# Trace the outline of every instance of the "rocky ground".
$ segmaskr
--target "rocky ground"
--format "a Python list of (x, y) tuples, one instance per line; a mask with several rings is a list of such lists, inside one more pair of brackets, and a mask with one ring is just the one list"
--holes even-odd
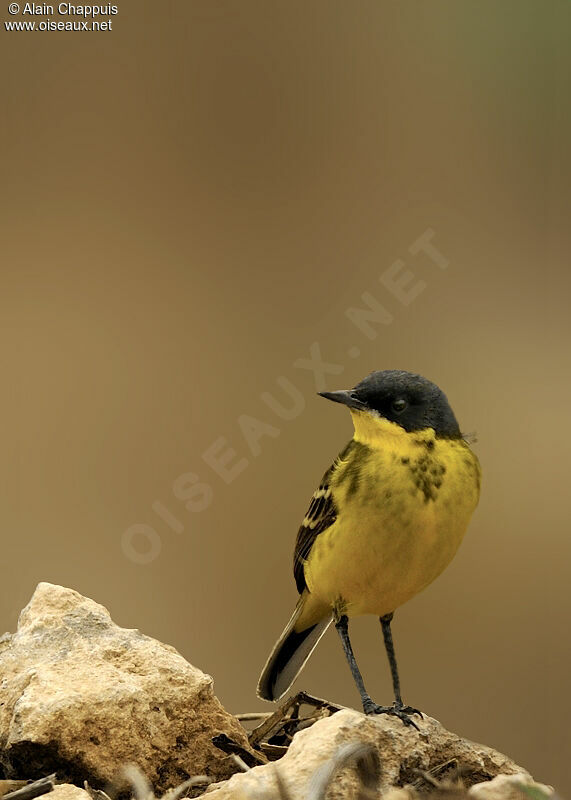
[[(428, 794), (484, 800), (543, 800), (552, 796), (551, 788), (535, 783), (527, 771), (500, 753), (451, 733), (429, 716), (418, 722), (419, 731), (404, 727), (401, 722), (387, 716), (371, 717), (300, 694), (270, 715), (252, 715), (255, 720), (239, 720), (225, 710), (214, 695), (212, 679), (187, 662), (176, 650), (137, 631), (116, 626), (104, 607), (70, 589), (42, 582), (20, 616), (17, 632), (0, 637), (0, 799), (28, 800), (50, 791), (52, 800), (107, 800), (108, 796), (144, 800), (166, 795), (168, 800), (204, 794), (210, 800), (362, 800), (383, 797), (392, 800), (412, 800)], [(244, 724), (258, 724), (248, 733)]]

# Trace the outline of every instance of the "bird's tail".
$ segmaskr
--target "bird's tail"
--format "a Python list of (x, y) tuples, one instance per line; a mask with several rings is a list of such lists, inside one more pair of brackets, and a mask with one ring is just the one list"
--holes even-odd
[(258, 683), (257, 694), (262, 699), (274, 701), (282, 697), (287, 691), (303, 667), (319, 641), (332, 621), (332, 615), (322, 619), (300, 631), (295, 630), (304, 609), (305, 592), (301, 597), (291, 618), (279, 639), (275, 645), (264, 667)]

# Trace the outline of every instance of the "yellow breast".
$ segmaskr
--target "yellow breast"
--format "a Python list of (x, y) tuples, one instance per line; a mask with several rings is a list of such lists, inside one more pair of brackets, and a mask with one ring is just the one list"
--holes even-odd
[(480, 468), (477, 459), (464, 440), (436, 438), (432, 429), (408, 433), (398, 425), (363, 412), (352, 412), (355, 425), (355, 437), (344, 458), (337, 461), (330, 481), (333, 497), (338, 513), (335, 523), (316, 538), (304, 570), (310, 594), (317, 600), (350, 615), (371, 613), (380, 616), (393, 611), (433, 581), (452, 559), (462, 539), (479, 496)]

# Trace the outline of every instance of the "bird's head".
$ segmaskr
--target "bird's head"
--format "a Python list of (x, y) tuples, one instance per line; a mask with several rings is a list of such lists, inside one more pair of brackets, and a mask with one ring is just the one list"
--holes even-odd
[(318, 393), (323, 397), (343, 404), (353, 411), (360, 412), (381, 418), (397, 424), (407, 432), (417, 431), (432, 428), (438, 438), (461, 438), (461, 433), (457, 421), (445, 395), (437, 386), (420, 375), (398, 370), (385, 370), (371, 373), (352, 389)]

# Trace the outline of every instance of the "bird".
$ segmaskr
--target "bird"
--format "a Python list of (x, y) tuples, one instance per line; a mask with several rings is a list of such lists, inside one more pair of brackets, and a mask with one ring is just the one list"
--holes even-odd
[[(330, 624), (334, 623), (366, 715), (388, 714), (417, 729), (413, 716), (422, 712), (403, 703), (391, 626), (395, 610), (430, 584), (447, 567), (457, 551), (480, 496), (481, 468), (477, 457), (463, 435), (445, 394), (437, 385), (418, 374), (401, 370), (373, 371), (350, 390), (322, 391), (317, 394), (349, 408), (354, 428), (353, 437), (330, 466), (314, 492), (298, 532), (294, 548), (293, 571), (299, 597), (295, 610), (264, 666), (256, 691), (260, 699), (278, 701), (289, 689)], [(379, 617), (393, 685), (394, 702), (389, 705), (376, 704), (366, 690), (349, 638), (349, 618), (371, 614)]]

